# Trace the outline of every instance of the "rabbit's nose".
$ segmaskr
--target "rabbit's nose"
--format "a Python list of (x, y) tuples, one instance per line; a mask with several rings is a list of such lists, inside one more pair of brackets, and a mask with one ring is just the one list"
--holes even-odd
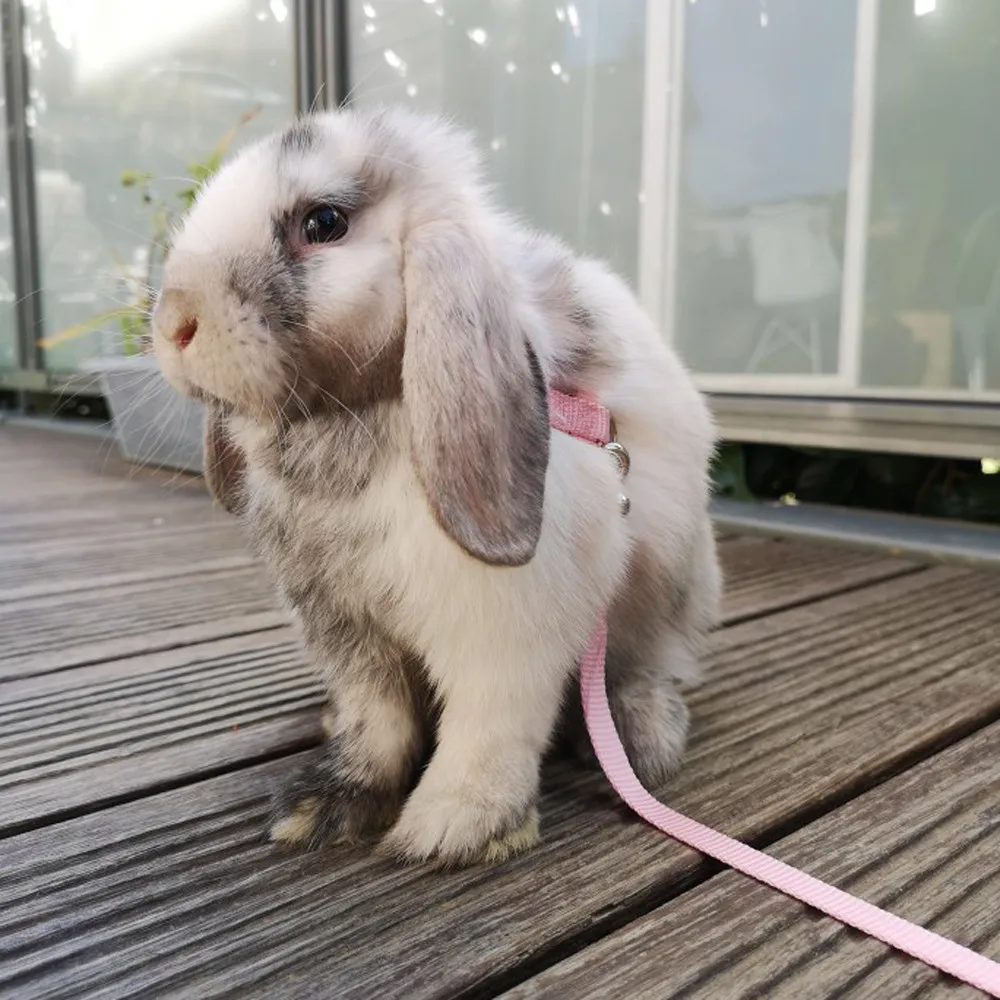
[(156, 334), (183, 351), (190, 345), (198, 331), (200, 307), (199, 297), (187, 289), (176, 287), (165, 286), (159, 294), (153, 315), (153, 324)]
[(187, 319), (177, 326), (170, 336), (170, 338), (179, 349), (183, 350), (189, 345), (196, 335), (198, 328), (198, 323), (197, 319)]

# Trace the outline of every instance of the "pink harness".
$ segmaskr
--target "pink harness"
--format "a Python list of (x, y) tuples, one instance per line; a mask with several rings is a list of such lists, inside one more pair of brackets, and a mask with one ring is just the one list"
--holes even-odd
[[(689, 847), (873, 937), (995, 997), (1000, 997), (1000, 963), (892, 914), (668, 808), (651, 796), (634, 774), (613, 722), (606, 690), (605, 669), (608, 624), (603, 616), (580, 663), (583, 708), (590, 738), (603, 771), (622, 800), (645, 821)], [(624, 477), (628, 470), (628, 453), (614, 439), (612, 414), (598, 401), (582, 394), (572, 396), (549, 390), (550, 423), (554, 429), (605, 448), (611, 447)], [(622, 511), (628, 513), (628, 499), (621, 497)]]

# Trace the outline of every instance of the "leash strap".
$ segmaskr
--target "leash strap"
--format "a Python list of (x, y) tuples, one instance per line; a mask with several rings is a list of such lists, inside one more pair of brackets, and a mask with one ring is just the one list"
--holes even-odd
[[(724, 864), (890, 946), (975, 987), (1000, 999), (1000, 963), (884, 910), (666, 807), (649, 793), (635, 775), (615, 727), (607, 695), (605, 669), (607, 646), (607, 622), (603, 617), (580, 663), (581, 694), (587, 729), (602, 770), (621, 799), (646, 822), (693, 849)], [(584, 396), (569, 397), (550, 389), (550, 415), (553, 428), (604, 447), (612, 440), (610, 412), (594, 399)]]

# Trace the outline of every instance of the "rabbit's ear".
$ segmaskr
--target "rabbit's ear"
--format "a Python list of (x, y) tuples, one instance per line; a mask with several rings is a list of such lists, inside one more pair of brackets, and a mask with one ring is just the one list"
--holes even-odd
[(228, 512), (235, 515), (241, 514), (245, 505), (245, 456), (241, 448), (233, 441), (225, 415), (214, 405), (206, 411), (204, 431), (204, 476), (210, 492), (216, 501)]
[(541, 366), (527, 339), (524, 321), (518, 314), (516, 292), (486, 248), (466, 227), (455, 223), (429, 223), (412, 233), (405, 249), (404, 279), (407, 323), (403, 364), (403, 395), (409, 418), (412, 452), (418, 476), (439, 524), (466, 552), (491, 565), (525, 565), (533, 556), (540, 536), (549, 444), (547, 393)]

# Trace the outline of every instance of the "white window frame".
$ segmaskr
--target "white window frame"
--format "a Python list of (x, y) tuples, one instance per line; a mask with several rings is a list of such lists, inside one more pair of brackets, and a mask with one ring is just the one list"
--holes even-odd
[[(643, 197), (639, 238), (639, 293), (643, 304), (660, 325), (668, 342), (674, 341), (679, 224), (678, 216), (683, 135), (685, 9), (693, 0), (649, 1), (646, 13), (645, 82), (641, 187)], [(874, 109), (879, 0), (857, 0), (851, 139), (842, 292), (841, 324), (838, 343), (838, 371), (833, 375), (696, 374), (697, 383), (707, 392), (756, 395), (859, 396)], [(896, 388), (885, 395), (900, 395)]]

